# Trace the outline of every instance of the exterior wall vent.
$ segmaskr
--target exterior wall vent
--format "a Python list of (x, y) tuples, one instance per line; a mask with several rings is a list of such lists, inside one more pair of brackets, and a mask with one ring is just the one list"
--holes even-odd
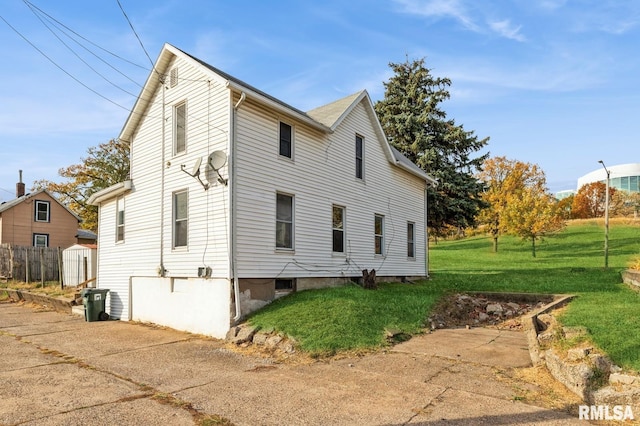
[(175, 67), (171, 69), (170, 74), (170, 88), (177, 86), (178, 82), (178, 69), (179, 68)]

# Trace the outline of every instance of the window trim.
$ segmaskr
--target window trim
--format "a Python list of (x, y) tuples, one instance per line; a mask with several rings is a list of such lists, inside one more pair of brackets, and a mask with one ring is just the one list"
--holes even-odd
[[(185, 249), (188, 247), (189, 235), (189, 201), (188, 192), (187, 188), (182, 190), (179, 190), (172, 193), (172, 249)], [(177, 245), (177, 227), (178, 221), (182, 222), (186, 222), (186, 240), (184, 245)], [(178, 196), (183, 194), (187, 197), (185, 201), (186, 205), (186, 213), (184, 218), (177, 218), (177, 207), (178, 209), (177, 198)]]
[[(116, 202), (116, 222), (115, 243), (124, 243), (125, 237), (125, 214), (124, 197), (117, 197)], [(120, 214), (122, 211), (122, 223), (120, 223), (121, 216)]]
[[(279, 157), (281, 157), (292, 160), (294, 159), (294, 126), (286, 122), (280, 120), (278, 126), (278, 151)], [(290, 134), (289, 135), (289, 155), (283, 154), (282, 151), (282, 144), (283, 140), (282, 135), (282, 125), (289, 127)]]
[(364, 137), (356, 133), (355, 138), (355, 175), (356, 179), (364, 180)]
[[(36, 222), (49, 223), (50, 221), (51, 205), (50, 201), (40, 200), (35, 200), (34, 205), (34, 221)], [(46, 205), (46, 219), (42, 220), (43, 219), (39, 219), (39, 214), (38, 216), (39, 211), (38, 206), (40, 205)]]
[[(293, 251), (295, 248), (295, 196), (291, 194), (282, 192), (276, 192), (276, 200), (275, 223), (275, 247), (277, 251)], [(291, 220), (287, 222), (278, 218), (278, 198), (279, 196), (287, 197), (291, 199)], [(278, 223), (290, 223), (290, 242), (289, 246), (278, 246)]]
[[(33, 247), (45, 247), (45, 248), (49, 247), (49, 234), (41, 233), (33, 233), (32, 239)], [(44, 237), (45, 239), (45, 246), (37, 245), (37, 238), (39, 237)]]
[(416, 257), (416, 243), (415, 222), (407, 221), (407, 255), (408, 259), (414, 260)]
[[(173, 105), (173, 121), (172, 125), (173, 127), (172, 131), (173, 137), (173, 155), (175, 156), (180, 155), (186, 153), (187, 149), (187, 100), (183, 100)], [(183, 140), (183, 145), (182, 150), (179, 150), (178, 143), (178, 125), (179, 127), (178, 120), (179, 115), (178, 111), (180, 107), (184, 107), (183, 128), (182, 132)]]
[[(385, 254), (384, 242), (385, 226), (385, 216), (380, 214), (374, 214), (374, 254), (377, 256), (384, 256)], [(381, 234), (376, 233), (377, 223), (379, 218), (381, 222)], [(380, 253), (377, 249), (378, 245), (380, 248)], [(378, 240), (381, 242), (378, 244)]]
[[(333, 204), (332, 207), (332, 253), (337, 255), (341, 255), (345, 254), (346, 230), (346, 207), (337, 204)], [(334, 236), (335, 232), (342, 232), (342, 250), (337, 252), (335, 245), (335, 240)], [(334, 213), (335, 209), (340, 209), (341, 213), (341, 228), (335, 228)]]

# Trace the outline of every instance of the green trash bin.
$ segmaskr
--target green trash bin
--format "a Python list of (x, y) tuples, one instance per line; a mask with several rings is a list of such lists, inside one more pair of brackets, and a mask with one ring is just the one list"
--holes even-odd
[(81, 295), (83, 299), (83, 304), (85, 308), (85, 320), (89, 322), (94, 321), (103, 321), (109, 319), (109, 315), (106, 311), (105, 305), (107, 293), (109, 292), (109, 289), (89, 288), (81, 290)]

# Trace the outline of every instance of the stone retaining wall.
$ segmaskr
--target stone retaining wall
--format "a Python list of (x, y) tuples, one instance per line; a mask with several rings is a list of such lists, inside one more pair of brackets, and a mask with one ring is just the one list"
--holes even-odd
[(538, 311), (530, 315), (523, 321), (528, 339), (531, 358), (534, 364), (544, 364), (554, 378), (589, 404), (598, 405), (631, 405), (635, 413), (640, 413), (640, 376), (623, 373), (621, 368), (612, 363), (606, 356), (598, 353), (591, 347), (583, 345), (562, 351), (553, 348), (543, 349), (545, 342), (550, 343), (559, 337), (569, 339), (587, 331), (577, 328), (560, 327), (548, 313), (568, 303), (575, 296), (563, 296), (555, 300)]

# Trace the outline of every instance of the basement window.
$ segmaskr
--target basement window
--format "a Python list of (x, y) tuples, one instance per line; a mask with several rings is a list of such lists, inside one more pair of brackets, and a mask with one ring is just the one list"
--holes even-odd
[(287, 292), (294, 291), (295, 289), (295, 280), (293, 279), (276, 279), (275, 282), (275, 291), (278, 292)]

